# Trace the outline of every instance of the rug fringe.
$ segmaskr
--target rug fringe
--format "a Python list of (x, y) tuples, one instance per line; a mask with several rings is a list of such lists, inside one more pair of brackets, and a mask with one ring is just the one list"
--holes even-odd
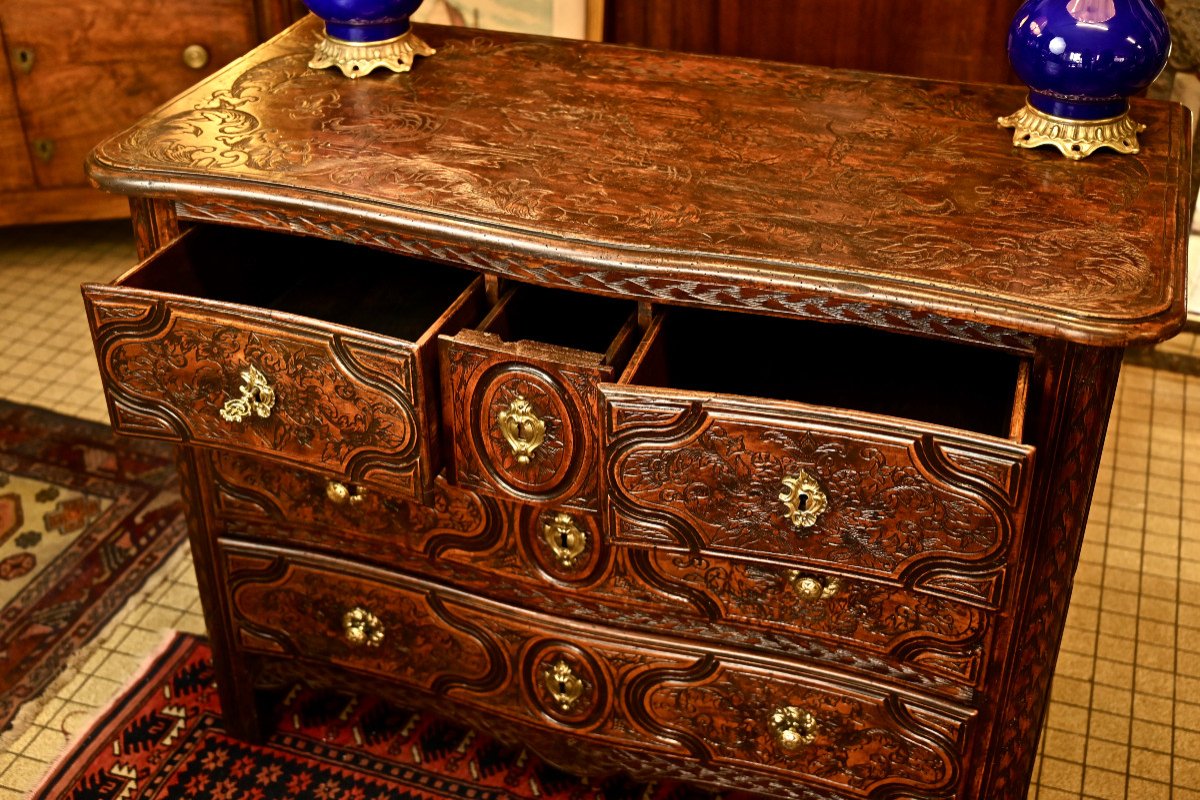
[[(72, 682), (80, 675), (83, 666), (100, 650), (112, 641), (117, 631), (137, 608), (147, 602), (154, 592), (167, 582), (190, 554), (186, 540), (146, 579), (140, 590), (129, 598), (98, 634), (82, 648), (70, 656), (59, 673), (39, 694), (22, 704), (8, 730), (0, 733), (0, 754), (10, 753), (12, 746), (34, 727), (41, 712)], [(157, 656), (168, 644), (175, 631), (164, 630), (165, 641), (156, 645), (153, 655)], [(62, 751), (56, 756), (56, 763), (71, 746), (73, 740), (68, 733)], [(95, 714), (106, 709), (112, 703), (105, 703), (105, 708), (94, 709), (88, 720), (89, 725)], [(143, 667), (150, 662), (143, 658)]]

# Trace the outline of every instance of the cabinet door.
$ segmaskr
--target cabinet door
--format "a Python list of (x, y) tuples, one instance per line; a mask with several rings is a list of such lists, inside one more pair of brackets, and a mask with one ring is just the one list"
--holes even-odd
[[(28, 157), (10, 71), (10, 62), (16, 61), (20, 65), (19, 48), (9, 47), (0, 59), (0, 190), (12, 190), (30, 187), (33, 179)], [(0, 27), (0, 43), (4, 42), (4, 31)]]
[(9, 52), (20, 49), (30, 54), (29, 69), (13, 73), (13, 85), (37, 184), (43, 188), (84, 185), (83, 162), (89, 150), (101, 139), (116, 131), (252, 47), (257, 39), (255, 12), (252, 0), (207, 0), (203, 3), (155, 0), (63, 0), (53, 3), (34, 3), (23, 0), (0, 0), (0, 20)]

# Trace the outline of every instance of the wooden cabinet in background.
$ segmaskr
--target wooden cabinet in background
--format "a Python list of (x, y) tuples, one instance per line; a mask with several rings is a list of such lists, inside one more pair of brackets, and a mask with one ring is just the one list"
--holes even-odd
[(729, 55), (949, 80), (1013, 83), (1005, 49), (1006, 33), (1021, 0), (992, 0), (982, 3), (959, 0), (606, 0), (605, 41), (690, 52)]
[(101, 140), (278, 31), (298, 15), (291, 0), (208, 0), (202, 3), (153, 0), (64, 0), (52, 4), (13, 0), (0, 0), (0, 32), (6, 55), (0, 70), (0, 191), (0, 225), (114, 217), (128, 214), (127, 200), (94, 191), (87, 183), (82, 166), (88, 151)]

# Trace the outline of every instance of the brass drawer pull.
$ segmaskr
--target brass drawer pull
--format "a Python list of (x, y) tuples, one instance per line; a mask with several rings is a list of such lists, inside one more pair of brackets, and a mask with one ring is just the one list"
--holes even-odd
[(828, 503), (826, 495), (815, 478), (805, 470), (799, 469), (796, 474), (783, 480), (783, 490), (778, 497), (786, 506), (789, 520), (798, 528), (807, 528), (815, 524), (819, 516), (826, 510)]
[(570, 712), (582, 695), (584, 690), (584, 683), (574, 672), (569, 664), (561, 659), (551, 665), (546, 665), (543, 677), (544, 684), (554, 701), (563, 712)]
[(354, 486), (348, 486), (340, 482), (329, 480), (326, 485), (326, 496), (332, 502), (340, 505), (347, 504), (352, 506), (361, 502), (364, 498), (366, 491), (360, 487)]
[(275, 393), (268, 383), (266, 377), (252, 365), (240, 374), (244, 384), (238, 388), (242, 397), (227, 400), (220, 411), (221, 417), (230, 422), (242, 422), (253, 413), (261, 418), (269, 418), (275, 402)]
[(210, 57), (208, 50), (203, 46), (199, 44), (191, 44), (184, 48), (182, 52), (182, 61), (189, 68), (198, 70), (203, 68), (208, 64)]
[(558, 513), (551, 520), (544, 523), (542, 530), (542, 537), (551, 550), (559, 565), (565, 568), (573, 566), (576, 559), (586, 550), (587, 540), (587, 534), (577, 526), (571, 515), (564, 513)]
[(497, 420), (500, 430), (516, 457), (519, 464), (529, 464), (533, 453), (544, 441), (545, 423), (536, 414), (531, 403), (519, 394), (510, 404), (508, 408), (498, 413)]
[(841, 581), (836, 577), (829, 577), (823, 578), (804, 574), (797, 570), (790, 570), (787, 575), (787, 583), (799, 597), (809, 601), (833, 598), (841, 588)]
[(378, 617), (361, 607), (356, 607), (345, 613), (342, 620), (344, 636), (352, 645), (364, 645), (368, 647), (378, 647), (384, 639), (385, 632), (384, 627)]
[(816, 735), (816, 719), (812, 714), (794, 706), (778, 707), (772, 714), (768, 723), (776, 744), (783, 751), (792, 753), (815, 741)]

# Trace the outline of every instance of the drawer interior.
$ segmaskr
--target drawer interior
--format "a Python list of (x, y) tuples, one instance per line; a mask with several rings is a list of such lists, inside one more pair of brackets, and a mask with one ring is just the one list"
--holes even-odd
[(636, 339), (636, 303), (587, 294), (522, 285), (509, 290), (478, 326), (479, 330), (496, 336), (504, 342), (530, 341), (605, 355), (604, 363), (616, 365), (624, 362)]
[(418, 340), (474, 281), (474, 272), (343, 243), (277, 233), (217, 226), (200, 225), (121, 280), (123, 286), (281, 311), (411, 341)]
[(621, 378), (622, 383), (801, 402), (900, 417), (1007, 438), (1019, 438), (1019, 422), (1013, 422), (1023, 408), (1023, 361), (1018, 355), (956, 343), (895, 334), (857, 327), (705, 310), (676, 308), (668, 311)]

